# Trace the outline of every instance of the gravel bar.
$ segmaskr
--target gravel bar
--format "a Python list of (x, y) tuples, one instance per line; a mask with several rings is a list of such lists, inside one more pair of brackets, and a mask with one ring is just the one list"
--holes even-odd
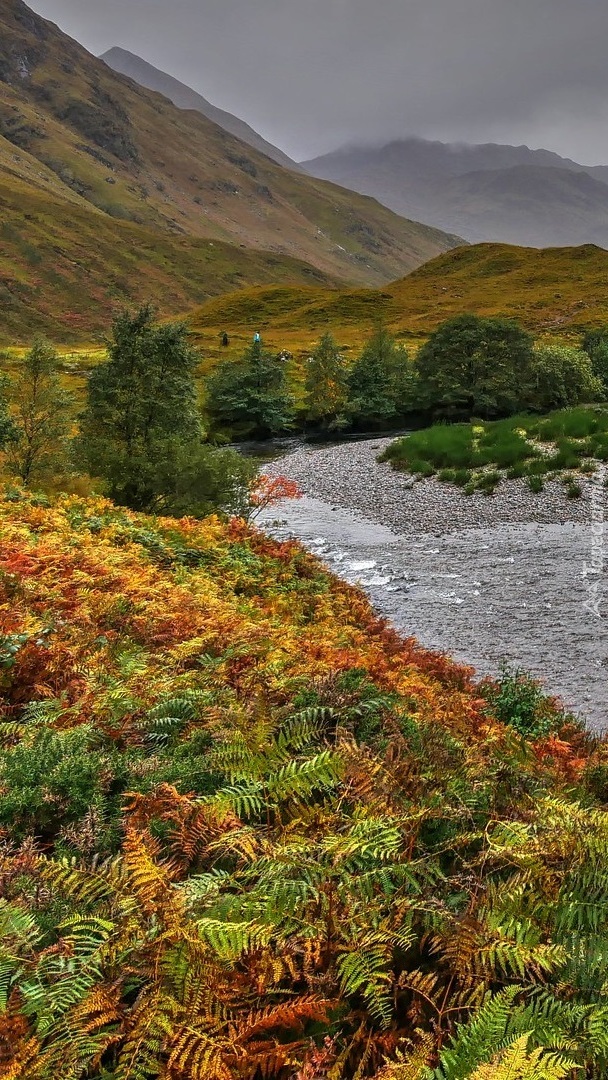
[(597, 502), (598, 478), (576, 477), (583, 491), (580, 498), (568, 499), (563, 483), (555, 480), (547, 481), (543, 493), (533, 493), (525, 480), (503, 480), (493, 496), (478, 492), (467, 496), (457, 487), (443, 483), (434, 478), (418, 480), (405, 473), (394, 471), (390, 464), (378, 462), (377, 458), (393, 439), (380, 438), (370, 440), (346, 442), (320, 448), (301, 447), (276, 459), (263, 468), (268, 475), (285, 475), (298, 483), (305, 494), (343, 508), (362, 513), (367, 518), (395, 529), (401, 534), (446, 533), (501, 524), (543, 524), (590, 523), (592, 498)]

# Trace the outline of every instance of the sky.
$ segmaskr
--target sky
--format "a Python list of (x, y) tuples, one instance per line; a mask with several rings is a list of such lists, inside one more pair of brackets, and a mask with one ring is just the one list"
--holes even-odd
[(550, 149), (586, 164), (608, 164), (608, 0), (29, 0), (31, 6), (98, 55), (113, 45), (124, 47), (183, 81), (218, 106), (236, 114), (298, 161), (353, 143), (379, 143), (412, 135), (452, 142), (506, 142)]

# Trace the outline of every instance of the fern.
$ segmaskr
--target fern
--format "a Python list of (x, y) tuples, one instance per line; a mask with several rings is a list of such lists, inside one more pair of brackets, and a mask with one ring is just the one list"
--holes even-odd
[(359, 943), (353, 951), (345, 953), (337, 960), (342, 992), (348, 996), (361, 994), (373, 1018), (383, 1027), (389, 1027), (392, 1016), (390, 955), (384, 940), (374, 943), (374, 936), (370, 935), (367, 941)]
[(480, 1065), (470, 1076), (470, 1080), (563, 1080), (577, 1070), (576, 1064), (560, 1055), (545, 1052), (540, 1048), (529, 1051), (529, 1037), (524, 1034), (514, 1042), (512, 1046), (500, 1054), (489, 1064)]
[(518, 993), (518, 987), (510, 987), (493, 997), (489, 998), (483, 1006), (467, 1024), (459, 1027), (450, 1045), (442, 1051), (439, 1066), (432, 1073), (433, 1080), (466, 1080), (478, 1066), (489, 1062), (497, 1052), (507, 1048), (521, 1033), (515, 1018), (518, 1014), (513, 1010)]
[(265, 925), (252, 922), (232, 923), (206, 917), (197, 921), (197, 927), (201, 937), (213, 950), (220, 959), (228, 961), (236, 961), (246, 954), (263, 947), (270, 942), (272, 935), (272, 929)]

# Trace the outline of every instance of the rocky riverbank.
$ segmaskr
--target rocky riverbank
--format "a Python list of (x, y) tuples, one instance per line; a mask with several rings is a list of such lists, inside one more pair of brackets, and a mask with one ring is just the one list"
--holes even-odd
[(460, 489), (432, 478), (420, 480), (393, 470), (390, 464), (376, 460), (392, 439), (380, 438), (337, 444), (321, 448), (301, 447), (273, 461), (263, 470), (272, 475), (283, 474), (298, 482), (305, 494), (336, 506), (359, 512), (369, 519), (395, 529), (401, 534), (446, 533), (501, 524), (543, 524), (590, 523), (592, 502), (596, 502), (602, 479), (579, 477), (582, 495), (575, 499), (568, 498), (563, 483), (556, 481), (548, 481), (543, 492), (534, 494), (524, 480), (504, 480), (493, 496), (480, 493), (465, 495)]
[(608, 730), (606, 679), (608, 667), (608, 591), (605, 585), (606, 552), (603, 520), (608, 512), (608, 489), (601, 486), (601, 477), (580, 480), (583, 495), (569, 501), (561, 484), (553, 482), (541, 494), (533, 494), (523, 481), (503, 482), (493, 496), (463, 494), (459, 489), (431, 480), (416, 482), (376, 459), (390, 439), (375, 439), (323, 447), (297, 447), (265, 467), (265, 471), (297, 480), (307, 497), (268, 510), (259, 523), (281, 538), (295, 536), (345, 580), (362, 585), (379, 611), (402, 632), (474, 666), (480, 676), (497, 674), (503, 662), (529, 672), (596, 731)]

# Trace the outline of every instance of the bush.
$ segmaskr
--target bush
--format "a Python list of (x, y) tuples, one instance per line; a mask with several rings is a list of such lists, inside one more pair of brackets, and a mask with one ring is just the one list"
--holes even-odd
[(532, 474), (528, 476), (528, 485), (531, 491), (536, 494), (540, 494), (544, 489), (544, 482), (542, 476)]
[(498, 679), (488, 680), (482, 684), (482, 693), (488, 703), (489, 710), (496, 719), (513, 728), (524, 737), (530, 739), (538, 739), (558, 730), (564, 723), (564, 715), (554, 698), (548, 697), (537, 682), (527, 674), (517, 669), (511, 669), (505, 664)]
[(552, 410), (577, 406), (582, 403), (601, 400), (604, 395), (604, 388), (594, 373), (591, 360), (584, 351), (561, 345), (536, 346), (532, 355), (532, 363), (528, 384), (525, 389), (526, 407), (538, 412), (547, 412)]
[(582, 349), (586, 352), (590, 359), (593, 373), (599, 380), (603, 388), (604, 394), (608, 397), (608, 330), (602, 329), (586, 334), (582, 344)]

